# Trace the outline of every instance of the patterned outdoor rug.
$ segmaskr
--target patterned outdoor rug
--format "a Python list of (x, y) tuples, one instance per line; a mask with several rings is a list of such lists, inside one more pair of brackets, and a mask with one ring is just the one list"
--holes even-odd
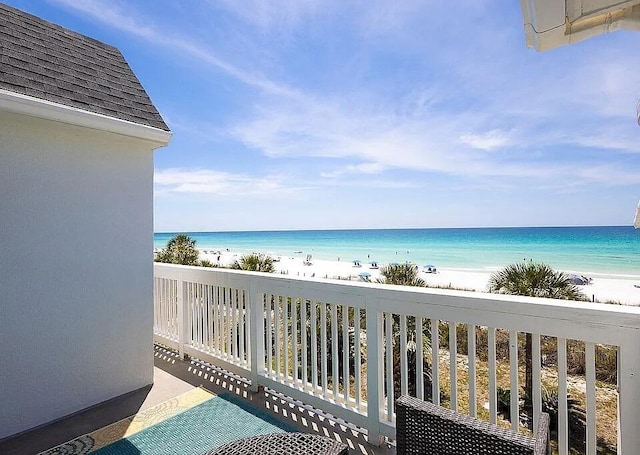
[(215, 396), (202, 389), (195, 390), (149, 409), (131, 417), (43, 452), (38, 455), (75, 455), (91, 453), (98, 455), (122, 455), (199, 454), (231, 441), (256, 435), (290, 431), (295, 429), (248, 405), (232, 394), (226, 393)]

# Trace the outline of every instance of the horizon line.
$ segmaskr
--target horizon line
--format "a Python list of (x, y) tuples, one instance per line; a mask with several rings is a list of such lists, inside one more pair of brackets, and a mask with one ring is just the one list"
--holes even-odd
[(372, 231), (395, 230), (440, 230), (463, 229), (519, 229), (542, 228), (556, 229), (565, 228), (599, 228), (606, 227), (610, 228), (627, 227), (633, 228), (632, 224), (627, 225), (548, 225), (526, 226), (478, 226), (456, 227), (398, 227), (376, 228), (334, 228), (312, 229), (297, 229), (293, 228), (287, 229), (260, 229), (252, 230), (248, 229), (211, 231), (195, 230), (156, 231), (154, 231), (154, 235), (159, 234), (177, 234), (222, 233), (267, 232), (302, 232), (333, 231)]

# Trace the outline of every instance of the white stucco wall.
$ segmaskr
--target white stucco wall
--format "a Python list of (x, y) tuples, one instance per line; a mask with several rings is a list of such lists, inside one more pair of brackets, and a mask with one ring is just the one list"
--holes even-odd
[(153, 158), (151, 144), (124, 136), (0, 111), (0, 439), (48, 422), (152, 383), (153, 373), (152, 326), (153, 319), (152, 296), (152, 208)]

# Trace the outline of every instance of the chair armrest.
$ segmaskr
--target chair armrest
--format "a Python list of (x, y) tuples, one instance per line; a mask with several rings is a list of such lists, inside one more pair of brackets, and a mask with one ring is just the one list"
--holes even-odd
[[(457, 454), (486, 454), (539, 455), (534, 449), (536, 440), (532, 437), (513, 431), (502, 428), (488, 422), (471, 417), (413, 397), (401, 396), (396, 402), (396, 433), (397, 451), (398, 455), (419, 453), (425, 455), (433, 455), (446, 453)], [(540, 421), (548, 427), (548, 418), (544, 418)], [(542, 444), (544, 451), (547, 444)], [(541, 438), (546, 439), (542, 434)]]

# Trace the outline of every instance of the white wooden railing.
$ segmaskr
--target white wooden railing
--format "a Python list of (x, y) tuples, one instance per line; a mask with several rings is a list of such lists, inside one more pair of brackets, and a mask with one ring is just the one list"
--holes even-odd
[[(249, 379), (253, 387), (266, 386), (367, 430), (369, 441), (377, 445), (383, 437), (395, 438), (394, 395), (408, 393), (493, 422), (500, 422), (497, 396), (500, 384), (511, 391), (509, 406), (512, 417), (522, 414), (523, 367), (518, 360), (524, 334), (531, 334), (532, 376), (533, 429), (542, 408), (543, 383), (551, 381), (558, 394), (558, 452), (567, 455), (572, 434), (567, 396), (570, 385), (572, 395), (581, 394), (586, 414), (586, 433), (583, 437), (587, 454), (596, 454), (597, 437), (606, 404), (599, 398), (602, 385), (596, 381), (597, 359), (603, 351), (612, 352), (617, 368), (617, 453), (640, 454), (640, 308), (488, 294), (302, 278), (210, 268), (155, 264), (155, 341), (214, 364)], [(576, 347), (584, 359), (584, 374), (568, 373), (567, 346)], [(512, 429), (521, 430), (516, 419), (511, 419)], [(546, 357), (557, 357), (552, 366)]]

